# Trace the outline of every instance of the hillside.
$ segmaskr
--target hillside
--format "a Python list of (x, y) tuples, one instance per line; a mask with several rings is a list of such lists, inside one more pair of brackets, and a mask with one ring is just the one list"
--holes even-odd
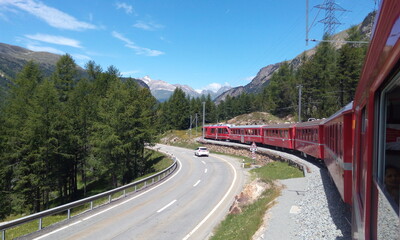
[[(274, 72), (278, 70), (279, 68), (284, 62), (278, 62), (280, 63), (271, 64), (259, 70), (259, 71), (249, 84), (233, 88), (225, 92), (216, 98), (215, 101), (217, 104), (225, 99), (229, 95), (232, 97), (236, 97), (243, 93), (256, 93), (262, 91), (263, 87), (267, 86)], [(369, 39), (371, 35), (373, 22), (375, 16), (375, 12), (372, 12), (366, 17), (362, 23), (357, 26), (362, 35), (367, 39)], [(302, 64), (302, 56), (304, 55), (308, 58), (314, 55), (315, 51), (315, 47), (302, 53), (297, 56), (292, 60), (288, 60), (289, 65), (296, 69)], [(334, 35), (332, 40), (343, 41), (348, 35), (346, 30), (341, 32)], [(343, 42), (334, 44), (334, 47), (338, 49), (344, 44)]]
[[(28, 61), (33, 61), (39, 64), (39, 67), (45, 77), (50, 76), (55, 69), (57, 61), (60, 59), (61, 55), (45, 52), (37, 52), (33, 51), (17, 46), (1, 43), (0, 44), (0, 97), (6, 90), (8, 85), (11, 81), (11, 79), (15, 78), (18, 72), (20, 72), (24, 66)], [(148, 88), (148, 87), (142, 80), (136, 79), (135, 80), (140, 86)], [(84, 77), (86, 73), (82, 68), (78, 66), (78, 70)], [(125, 78), (122, 78), (122, 82)]]

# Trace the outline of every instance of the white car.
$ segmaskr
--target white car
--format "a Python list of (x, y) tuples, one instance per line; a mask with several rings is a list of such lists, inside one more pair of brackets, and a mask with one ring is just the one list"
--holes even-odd
[(195, 155), (198, 156), (209, 156), (209, 152), (207, 148), (205, 147), (198, 147), (195, 151)]

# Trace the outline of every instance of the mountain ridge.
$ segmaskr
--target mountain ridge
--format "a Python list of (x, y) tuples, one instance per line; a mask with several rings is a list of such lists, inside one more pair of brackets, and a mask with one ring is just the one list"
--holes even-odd
[[(260, 69), (256, 76), (252, 80), (251, 82), (244, 86), (239, 86), (231, 89), (223, 93), (214, 100), (217, 104), (225, 100), (228, 95), (232, 97), (236, 97), (243, 93), (256, 93), (262, 90), (266, 86), (267, 86), (274, 72), (278, 70), (283, 63), (288, 62), (290, 66), (296, 69), (302, 64), (302, 56), (305, 55), (307, 59), (312, 56), (315, 52), (315, 47), (301, 53), (294, 58), (290, 60), (284, 61), (278, 63), (270, 64)], [(375, 16), (376, 12), (370, 12), (365, 18), (362, 23), (358, 24), (357, 26), (362, 35), (366, 36), (369, 39), (371, 35), (372, 31), (373, 20)], [(339, 41), (333, 45), (337, 49), (346, 43), (342, 41), (348, 36), (347, 31), (350, 29), (347, 29), (336, 34), (331, 39)]]

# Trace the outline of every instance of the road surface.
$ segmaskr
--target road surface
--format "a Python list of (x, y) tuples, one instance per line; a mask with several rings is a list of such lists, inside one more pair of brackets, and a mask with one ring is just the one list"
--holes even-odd
[(177, 157), (180, 166), (169, 179), (155, 186), (101, 208), (88, 215), (79, 216), (65, 222), (56, 227), (51, 227), (27, 236), (30, 239), (133, 239), (137, 240), (146, 239), (207, 239), (216, 225), (223, 219), (234, 198), (241, 190), (245, 180), (243, 172), (237, 159), (211, 153), (209, 157), (194, 157), (194, 150), (192, 150), (162, 145), (157, 145), (161, 151), (168, 152)]

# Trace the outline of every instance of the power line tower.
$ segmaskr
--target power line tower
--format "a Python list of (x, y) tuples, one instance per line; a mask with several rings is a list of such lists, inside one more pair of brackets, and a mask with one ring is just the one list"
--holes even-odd
[(316, 6), (314, 7), (317, 8), (325, 10), (325, 18), (319, 21), (320, 23), (324, 23), (324, 34), (333, 35), (335, 32), (337, 25), (343, 24), (335, 17), (335, 11), (340, 11), (344, 12), (348, 10), (346, 10), (337, 4), (336, 5), (335, 0), (324, 0), (324, 3)]

